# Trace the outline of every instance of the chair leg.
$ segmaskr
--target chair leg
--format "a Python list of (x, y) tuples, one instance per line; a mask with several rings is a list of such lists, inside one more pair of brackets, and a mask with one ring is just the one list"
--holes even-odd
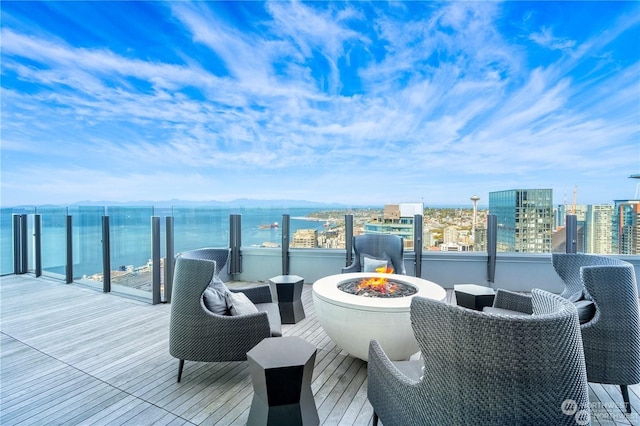
[(378, 424), (379, 419), (378, 415), (377, 415), (374, 410), (373, 419), (373, 426), (377, 426)]
[(180, 359), (179, 362), (179, 367), (177, 380), (178, 384), (181, 380), (182, 373), (184, 365), (184, 359)]
[(621, 392), (623, 397), (623, 399), (627, 413), (631, 413), (632, 411), (630, 402), (629, 397), (628, 389), (627, 385), (620, 385)]

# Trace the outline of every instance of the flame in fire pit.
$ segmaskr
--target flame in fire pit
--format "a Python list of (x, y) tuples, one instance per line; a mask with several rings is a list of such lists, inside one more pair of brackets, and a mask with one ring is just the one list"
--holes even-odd
[[(395, 283), (390, 283), (386, 277), (374, 277), (362, 279), (356, 288), (357, 291), (366, 291), (368, 290), (375, 291), (382, 294), (392, 293), (396, 291), (398, 287)], [(381, 273), (393, 274), (394, 269), (390, 267), (381, 267), (374, 270), (376, 271), (374, 272)]]
[[(346, 293), (358, 296), (378, 298), (390, 298), (405, 297), (413, 295), (417, 293), (417, 288), (409, 283), (402, 281), (398, 275), (376, 276), (366, 275), (365, 273), (366, 278), (347, 279), (337, 284), (337, 288)], [(379, 274), (393, 274), (393, 268), (377, 268), (375, 272)]]

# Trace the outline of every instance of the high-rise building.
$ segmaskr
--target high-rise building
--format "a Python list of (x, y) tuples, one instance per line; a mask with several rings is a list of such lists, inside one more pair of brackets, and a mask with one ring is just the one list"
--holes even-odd
[(584, 233), (585, 247), (584, 253), (603, 254), (612, 254), (612, 220), (614, 209), (614, 205), (588, 205), (585, 217), (585, 231)]
[(504, 252), (550, 253), (552, 248), (552, 232), (554, 219), (551, 189), (514, 189), (489, 193), (489, 213), (497, 216), (497, 251)]
[(615, 200), (612, 224), (612, 253), (617, 254), (640, 254), (640, 200)]
[(318, 247), (318, 231), (315, 229), (300, 229), (293, 233), (293, 238), (291, 246), (293, 248), (314, 248)]
[(585, 223), (588, 209), (588, 205), (576, 205), (560, 204), (555, 211), (555, 227), (558, 228), (566, 226), (566, 215), (575, 215), (579, 226)]
[(443, 243), (446, 244), (456, 244), (456, 246), (459, 242), (459, 236), (460, 232), (456, 226), (448, 226), (444, 228), (443, 237)]
[(475, 234), (475, 239), (473, 249), (474, 251), (487, 252), (487, 232), (486, 225), (483, 224), (481, 227), (476, 227)]
[(424, 215), (424, 208), (422, 203), (403, 203), (399, 204), (391, 204), (385, 205), (382, 215), (374, 217), (364, 225), (366, 234), (378, 234), (383, 233), (399, 235), (403, 238), (405, 249), (411, 250), (414, 246), (413, 237), (415, 215)]

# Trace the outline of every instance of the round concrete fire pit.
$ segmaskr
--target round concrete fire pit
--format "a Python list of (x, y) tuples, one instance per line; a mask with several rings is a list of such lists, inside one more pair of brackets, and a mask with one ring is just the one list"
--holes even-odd
[[(411, 326), (409, 312), (412, 297), (419, 296), (444, 301), (447, 292), (437, 284), (420, 278), (402, 275), (374, 273), (349, 273), (329, 276), (317, 280), (313, 285), (313, 300), (317, 318), (324, 330), (336, 345), (351, 355), (366, 361), (368, 357), (369, 342), (372, 338), (378, 340), (391, 360), (404, 360), (419, 351)], [(349, 281), (372, 277), (386, 277), (390, 280), (414, 286), (418, 291), (413, 296), (386, 298), (366, 297), (345, 292), (337, 288), (339, 284)]]

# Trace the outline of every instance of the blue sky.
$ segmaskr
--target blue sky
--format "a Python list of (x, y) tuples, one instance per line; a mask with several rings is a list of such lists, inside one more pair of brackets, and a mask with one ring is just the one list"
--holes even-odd
[(571, 202), (576, 186), (578, 204), (608, 203), (633, 197), (638, 181), (627, 177), (640, 172), (640, 2), (631, 2), (233, 2), (1, 2), (2, 109), (1, 124), (1, 194), (3, 206), (75, 203), (79, 201), (195, 200), (296, 199), (352, 205), (422, 202), (426, 205), (470, 204), (469, 197), (477, 193), (485, 205), (490, 191), (521, 188), (553, 188), (555, 203)]

